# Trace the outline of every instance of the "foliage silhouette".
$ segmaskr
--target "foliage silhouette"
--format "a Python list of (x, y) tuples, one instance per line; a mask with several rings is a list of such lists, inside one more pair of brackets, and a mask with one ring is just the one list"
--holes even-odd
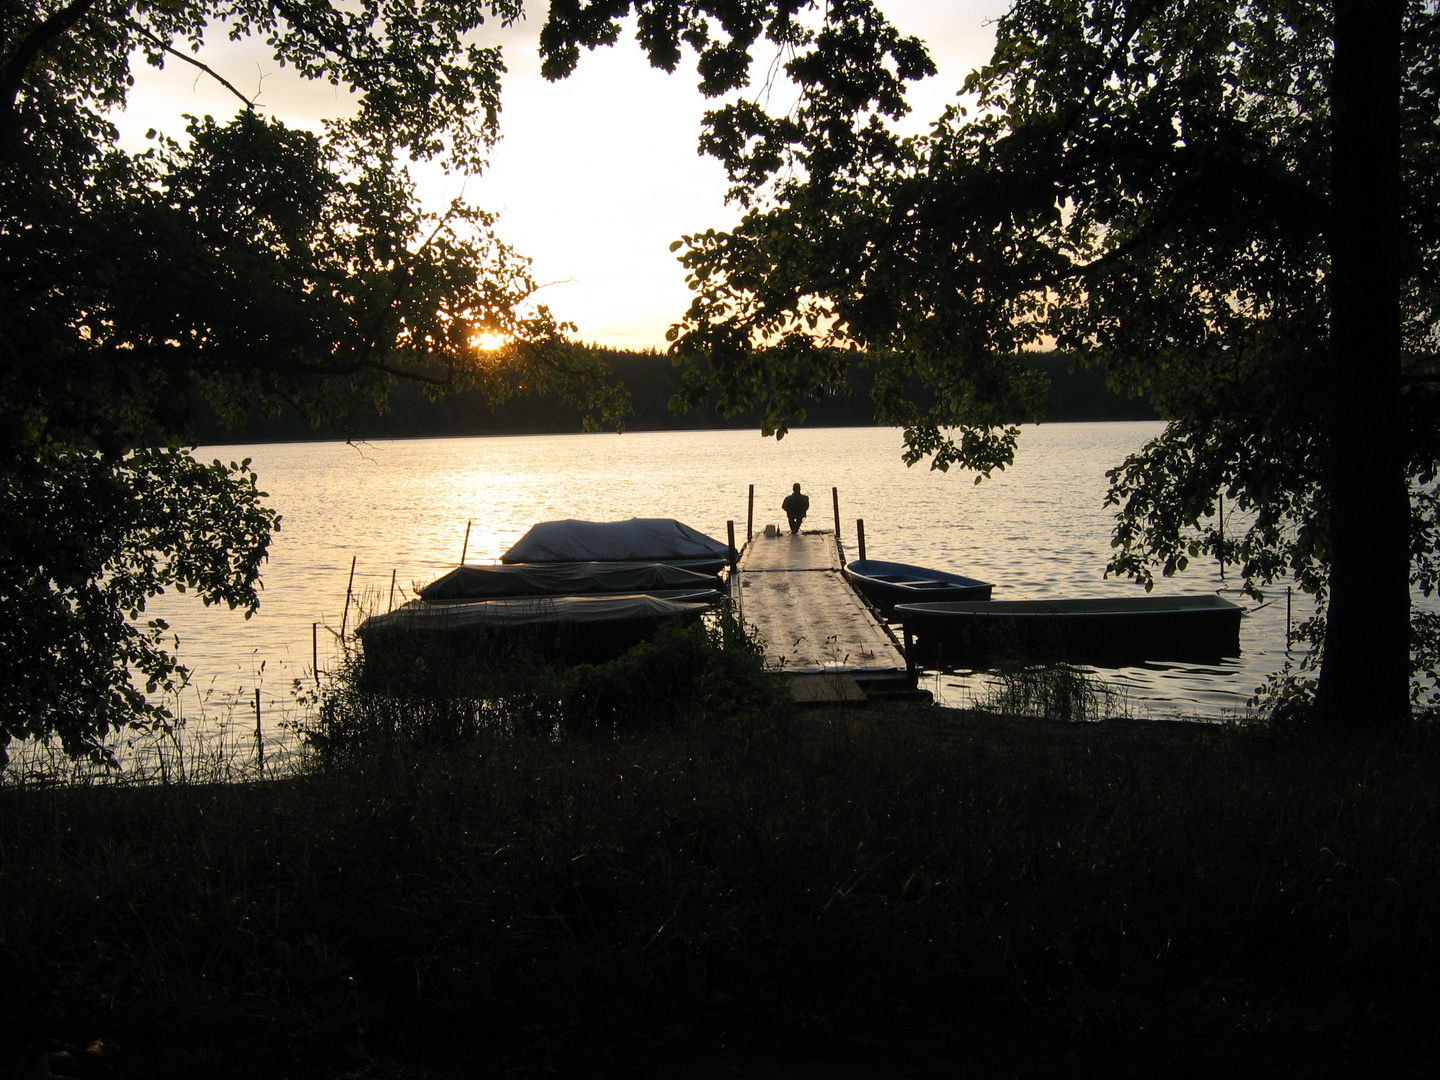
[[(613, 423), (624, 413), (623, 395), (598, 383), (603, 370), (532, 297), (528, 264), (493, 237), (491, 216), (458, 201), (439, 215), (420, 208), (406, 162), (432, 159), (453, 170), (476, 171), (497, 135), (500, 50), (471, 43), (483, 21), (519, 18), (519, 3), (410, 5), (208, 0), (156, 4), (134, 0), (2, 0), (0, 8), (0, 532), (0, 768), (11, 738), (56, 736), (68, 753), (106, 759), (105, 737), (121, 727), (165, 724), (166, 711), (146, 703), (141, 688), (170, 688), (183, 674), (165, 648), (163, 623), (144, 621), (145, 601), (164, 588), (193, 589), (206, 601), (254, 612), (270, 531), (279, 524), (245, 466), (200, 465), (181, 448), (194, 439), (197, 400), (207, 401), (225, 422), (291, 408), (315, 424), (341, 416), (356, 402), (382, 402), (398, 377), (419, 380), (436, 392), (468, 384), (499, 400), (519, 385), (560, 392)], [(319, 134), (287, 127), (204, 66), (204, 42), (221, 33), (262, 40), (278, 64), (346, 88), (351, 110)], [(133, 64), (196, 64), (240, 99), (233, 121), (193, 116), (181, 138), (152, 132), (148, 151), (121, 150), (111, 114), (125, 106)], [(502, 353), (482, 353), (474, 343), (487, 332), (512, 342)]]
[[(702, 147), (725, 163), (748, 215), (730, 232), (702, 231), (676, 241), (695, 299), (672, 333), (673, 353), (688, 365), (686, 401), (718, 396), (722, 411), (760, 410), (763, 430), (782, 436), (815, 386), (844, 381), (852, 365), (873, 367), (878, 419), (906, 428), (907, 460), (989, 474), (1014, 459), (1017, 415), (1032, 410), (1044, 387), (1024, 347), (1051, 341), (1086, 364), (1105, 364), (1112, 386), (1151, 397), (1169, 422), (1165, 434), (1110, 473), (1118, 512), (1112, 570), (1146, 582), (1204, 552), (1241, 564), (1251, 593), (1289, 577), (1329, 605), (1313, 634), (1317, 715), (1327, 723), (1370, 731), (1394, 730), (1410, 721), (1410, 587), (1433, 588), (1440, 521), (1426, 489), (1437, 473), (1437, 264), (1440, 260), (1440, 8), (1422, 0), (1107, 2), (1018, 1), (998, 23), (995, 53), (924, 137), (899, 137), (903, 85), (930, 71), (917, 41), (900, 39), (869, 0), (817, 4), (639, 0), (639, 38), (655, 65), (672, 71), (692, 48), (706, 93), (739, 92), (706, 116)], [(574, 68), (580, 47), (606, 43), (629, 2), (556, 4), (542, 40), (554, 76)], [(1212, 518), (1220, 496), (1252, 518), (1244, 534), (1222, 537)], [(788, 99), (772, 78), (748, 85), (772, 45), (796, 93)]]

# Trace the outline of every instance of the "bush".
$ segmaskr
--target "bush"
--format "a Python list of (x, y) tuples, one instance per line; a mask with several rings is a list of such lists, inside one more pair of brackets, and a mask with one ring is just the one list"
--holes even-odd
[(537, 653), (460, 653), (442, 641), (400, 665), (389, 651), (371, 658), (363, 647), (322, 697), (315, 719), (300, 733), (322, 763), (355, 755), (367, 757), (399, 744), (454, 746), (485, 736), (554, 739), (652, 729), (680, 730), (705, 725), (766, 723), (789, 703), (782, 684), (764, 670), (763, 650), (726, 610), (697, 625), (666, 624), (652, 637), (607, 663), (563, 666)]

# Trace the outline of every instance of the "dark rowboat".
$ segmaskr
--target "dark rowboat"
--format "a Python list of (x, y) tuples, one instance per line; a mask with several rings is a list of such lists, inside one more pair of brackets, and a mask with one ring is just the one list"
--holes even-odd
[(977, 666), (993, 660), (1013, 659), (1106, 664), (1152, 660), (1203, 661), (1238, 655), (1242, 608), (1214, 594), (1182, 596), (1134, 596), (1107, 598), (901, 604), (895, 609), (916, 662), (933, 667)]
[(876, 607), (885, 618), (891, 618), (896, 605), (910, 603), (952, 601), (989, 601), (994, 585), (945, 571), (935, 570), (906, 564), (867, 559), (850, 561), (844, 568), (844, 575), (860, 593)]

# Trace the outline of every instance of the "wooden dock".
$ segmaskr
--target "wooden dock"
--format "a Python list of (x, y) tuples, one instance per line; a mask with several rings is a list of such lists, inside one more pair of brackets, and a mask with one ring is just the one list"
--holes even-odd
[(903, 690), (911, 687), (904, 656), (889, 633), (841, 573), (843, 561), (834, 532), (806, 532), (796, 536), (755, 534), (746, 544), (731, 578), (731, 594), (743, 623), (757, 629), (765, 644), (767, 665), (791, 677), (795, 699), (808, 702), (859, 700), (867, 690)]

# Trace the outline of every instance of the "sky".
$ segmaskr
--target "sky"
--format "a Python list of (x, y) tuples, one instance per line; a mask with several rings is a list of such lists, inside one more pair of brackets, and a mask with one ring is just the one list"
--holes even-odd
[[(545, 4), (540, 0), (527, 20), (511, 28), (488, 27), (479, 40), (502, 45), (508, 71), (503, 84), (502, 138), (484, 175), (459, 177), (421, 168), (415, 171), (422, 199), (439, 209), (457, 196), (499, 215), (498, 236), (533, 261), (534, 277), (545, 286), (536, 295), (560, 319), (577, 325), (576, 337), (585, 342), (623, 349), (665, 348), (665, 330), (682, 316), (690, 296), (670, 244), (686, 233), (732, 225), (740, 212), (723, 201), (727, 182), (720, 163), (696, 154), (702, 114), (714, 105), (696, 92), (692, 58), (672, 76), (652, 68), (628, 35), (614, 47), (582, 54), (576, 74), (557, 84), (540, 77), (537, 44)], [(967, 73), (987, 60), (993, 41), (992, 21), (1008, 7), (1008, 0), (881, 0), (881, 7), (900, 31), (925, 39), (940, 74), (912, 88), (908, 129), (920, 133), (953, 98)], [(177, 137), (183, 134), (182, 113), (231, 117), (236, 99), (191, 66), (173, 60), (161, 73), (140, 65), (128, 108), (119, 121), (125, 143), (138, 148), (151, 127)], [(202, 58), (246, 95), (258, 92), (259, 105), (292, 126), (310, 126), (347, 108), (346, 92), (324, 84), (306, 84), (278, 68), (260, 49), (218, 42)]]

